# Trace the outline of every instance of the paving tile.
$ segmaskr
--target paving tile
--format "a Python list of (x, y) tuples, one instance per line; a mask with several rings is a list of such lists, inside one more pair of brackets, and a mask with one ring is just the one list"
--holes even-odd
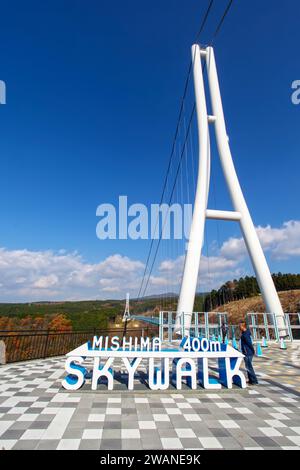
[(237, 423), (232, 420), (219, 420), (220, 424), (226, 429), (232, 429), (241, 427), (237, 424)]
[(201, 444), (204, 449), (221, 449), (222, 447), (222, 446), (219, 440), (214, 437), (199, 437), (199, 440)]
[(179, 438), (161, 438), (162, 445), (163, 449), (183, 449), (183, 446)]
[(187, 428), (176, 428), (175, 430), (178, 437), (181, 438), (192, 438), (196, 437), (196, 436), (195, 432), (191, 429)]
[(59, 450), (77, 450), (79, 447), (80, 443), (80, 439), (61, 439), (56, 449)]
[(177, 438), (178, 436), (175, 430), (176, 429), (171, 428), (167, 428), (163, 429), (164, 428), (159, 428), (158, 430), (158, 434), (160, 438)]
[(180, 439), (183, 446), (183, 449), (188, 450), (194, 450), (201, 449), (202, 447), (199, 441), (199, 439), (195, 438), (182, 438)]
[(12, 450), (33, 450), (37, 447), (38, 443), (38, 441), (36, 440), (29, 439), (27, 440), (18, 440), (14, 446), (13, 445)]
[(300, 436), (286, 436), (290, 441), (298, 446), (300, 446)]
[(33, 440), (37, 440), (41, 439), (45, 431), (44, 429), (28, 429), (21, 435), (20, 439), (23, 440), (27, 440), (31, 439)]
[(0, 450), (11, 450), (17, 442), (17, 440), (13, 439), (0, 439)]
[(102, 438), (104, 440), (117, 440), (121, 439), (121, 429), (103, 429)]
[(279, 447), (275, 441), (268, 437), (253, 437), (253, 440), (257, 442), (257, 444), (258, 444), (264, 448), (266, 448)]
[(1, 439), (15, 439), (17, 440), (21, 438), (21, 436), (27, 431), (21, 430), (11, 430), (9, 429), (2, 434)]
[(82, 428), (78, 428), (68, 427), (64, 433), (62, 437), (62, 439), (82, 439), (83, 430)]
[(95, 439), (99, 440), (102, 438), (103, 430), (101, 429), (85, 429), (83, 432), (82, 437), (83, 441), (84, 439), (88, 439), (90, 440)]
[(294, 450), (300, 448), (300, 381), (298, 370), (291, 366), (291, 353), (289, 349), (283, 352), (271, 345), (261, 358), (255, 358), (254, 363), (260, 377), (260, 386), (243, 390), (234, 387), (231, 391), (224, 389), (216, 393), (203, 390), (192, 391), (184, 385), (180, 393), (173, 388), (162, 392), (152, 392), (135, 377), (136, 391), (128, 391), (126, 385), (116, 382), (119, 391), (107, 392), (106, 385), (100, 384), (97, 392), (91, 391), (88, 382), (80, 392), (65, 392), (61, 386), (61, 380), (64, 375), (64, 358), (30, 361), (20, 364), (2, 366), (0, 384), (0, 445), (6, 448), (43, 449), (69, 448), (73, 446), (78, 449), (160, 449), (164, 448), (207, 449), (213, 448), (236, 449), (281, 449)]
[(263, 428), (258, 428), (260, 431), (264, 433), (267, 437), (271, 437), (280, 436), (282, 435), (278, 430), (272, 427), (261, 427)]
[(90, 439), (88, 439), (81, 440), (78, 450), (100, 450), (101, 441), (95, 439), (89, 440)]
[(122, 442), (122, 449), (131, 450), (139, 450), (143, 449), (143, 445), (141, 440), (132, 438), (133, 439), (127, 439), (123, 438), (121, 442)]
[(111, 438), (107, 439), (103, 439), (101, 440), (100, 449), (103, 450), (118, 450), (122, 449), (122, 440), (120, 439), (116, 439)]
[(156, 429), (156, 425), (155, 421), (139, 421), (138, 424), (140, 429), (146, 430), (149, 429)]

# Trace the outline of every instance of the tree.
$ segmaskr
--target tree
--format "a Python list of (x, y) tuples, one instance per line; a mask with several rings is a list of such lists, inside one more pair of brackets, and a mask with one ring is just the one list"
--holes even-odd
[(63, 314), (58, 314), (52, 319), (48, 326), (49, 330), (60, 331), (72, 331), (72, 324), (70, 320), (66, 318), (67, 317)]

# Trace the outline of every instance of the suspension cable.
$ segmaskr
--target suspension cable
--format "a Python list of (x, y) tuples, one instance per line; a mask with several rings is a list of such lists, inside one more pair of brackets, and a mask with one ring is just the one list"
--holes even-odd
[[(161, 206), (164, 197), (168, 179), (173, 158), (177, 139), (178, 135), (183, 112), (184, 108), (184, 103), (186, 96), (188, 88), (190, 78), (191, 74), (193, 61), (191, 60), (189, 64), (188, 70), (185, 82), (183, 95), (182, 95), (179, 113), (177, 120), (176, 128), (172, 143), (171, 152), (169, 158), (166, 174), (164, 181), (163, 188), (160, 200), (159, 206)], [(154, 238), (155, 237), (151, 236), (151, 241), (149, 250), (145, 266), (141, 284), (139, 290), (137, 299), (139, 300), (143, 286), (149, 263), (154, 242)], [(211, 9), (214, 2), (214, 0), (210, 0), (210, 1), (203, 19), (199, 30), (196, 36), (196, 41), (197, 41), (204, 28), (208, 18)], [(157, 226), (159, 219), (159, 212), (156, 218), (154, 233), (156, 233)]]
[[(185, 82), (184, 93), (181, 100), (181, 104), (174, 137), (172, 145), (172, 149), (169, 161), (167, 172), (164, 183), (160, 204), (161, 206), (164, 195), (174, 152), (184, 107), (184, 103), (187, 91), (192, 68), (194, 61), (191, 59), (189, 66), (187, 77)], [(143, 288), (143, 293), (142, 297), (145, 295), (153, 269), (155, 263), (163, 232), (169, 210), (169, 207), (160, 233), (158, 241), (145, 286), (143, 287), (151, 255), (154, 240), (151, 236), (151, 243), (145, 267), (141, 284), (138, 295), (138, 299), (140, 298)], [(188, 138), (195, 109), (195, 102), (194, 102), (190, 117), (188, 126), (180, 158), (175, 176), (175, 178), (168, 204), (170, 206), (173, 196), (180, 168)], [(227, 15), (234, 0), (229, 0), (226, 8), (218, 24), (209, 44), (212, 45), (220, 31)], [(213, 4), (213, 0), (211, 0), (208, 7), (200, 29), (197, 35), (197, 40), (204, 27)], [(159, 212), (157, 215), (154, 233), (155, 235), (159, 218)], [(202, 71), (203, 73), (206, 63), (204, 61)]]
[(162, 237), (167, 218), (169, 211), (170, 206), (173, 196), (177, 181), (178, 175), (180, 170), (181, 164), (184, 154), (185, 147), (187, 143), (187, 141), (189, 134), (193, 117), (195, 110), (195, 102), (194, 104), (191, 113), (188, 126), (187, 133), (184, 140), (183, 147), (181, 152), (180, 159), (178, 164), (172, 189), (168, 202), (168, 209), (166, 213), (158, 241), (155, 252), (154, 256), (145, 286), (143, 293), (143, 297), (144, 296), (150, 279), (155, 262), (158, 251)]
[(232, 5), (233, 1), (234, 0), (229, 0), (229, 1), (225, 10), (220, 20), (214, 33), (210, 42), (211, 47), (214, 44), (215, 40), (221, 29), (225, 19)]

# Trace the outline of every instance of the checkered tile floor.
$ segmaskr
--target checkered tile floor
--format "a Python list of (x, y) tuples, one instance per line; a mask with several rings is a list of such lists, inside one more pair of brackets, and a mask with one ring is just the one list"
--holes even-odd
[(137, 379), (139, 388), (133, 392), (127, 391), (121, 373), (117, 376), (119, 389), (108, 393), (103, 385), (96, 393), (87, 386), (79, 392), (65, 392), (60, 384), (64, 374), (64, 358), (57, 358), (19, 363), (0, 366), (0, 449), (292, 449), (300, 449), (300, 345), (288, 345), (288, 351), (281, 351), (274, 345), (263, 351), (265, 357), (255, 358), (255, 368), (260, 379), (260, 385), (243, 390), (236, 388), (229, 390), (224, 389), (215, 393), (199, 389), (195, 391), (185, 389), (179, 392), (171, 388), (165, 392), (150, 392), (143, 381), (143, 374)]

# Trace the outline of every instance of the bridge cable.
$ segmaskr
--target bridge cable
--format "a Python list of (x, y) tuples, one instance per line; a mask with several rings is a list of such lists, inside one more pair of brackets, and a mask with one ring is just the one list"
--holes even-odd
[[(168, 171), (165, 179), (165, 183), (167, 182), (169, 170), (171, 165), (173, 154), (181, 120), (181, 116), (184, 109), (184, 102), (187, 91), (188, 86), (192, 68), (194, 61), (192, 60), (189, 66), (188, 74), (185, 85), (184, 94), (182, 98), (178, 122), (177, 123), (175, 135), (176, 137), (173, 141), (171, 156), (168, 167)], [(174, 192), (185, 149), (191, 126), (191, 125), (195, 110), (195, 102), (194, 102), (190, 117), (186, 135), (185, 137), (180, 159), (175, 176), (175, 178), (168, 204), (170, 206)], [(149, 272), (147, 281), (143, 290), (143, 296), (145, 295), (153, 269), (156, 259), (162, 236), (168, 213), (167, 212), (154, 255), (154, 257)], [(212, 45), (220, 31), (226, 17), (228, 13), (233, 2), (233, 0), (230, 0), (219, 22), (211, 40), (209, 44)], [(150, 250), (149, 252), (147, 260), (141, 285), (138, 296), (138, 300), (141, 294), (145, 276), (147, 271), (147, 267), (149, 263), (151, 252)], [(213, 2), (213, 0), (211, 1), (208, 7), (209, 12)], [(203, 73), (207, 62), (204, 62), (202, 68)], [(158, 215), (154, 233), (156, 233), (157, 223), (159, 217), (159, 213)], [(152, 238), (150, 248), (152, 250), (154, 238)], [(164, 184), (163, 194), (164, 196), (165, 186)], [(205, 24), (203, 21), (202, 30)], [(208, 15), (207, 13), (206, 18), (207, 19)], [(200, 34), (200, 30), (198, 34)]]
[[(173, 158), (174, 153), (180, 125), (183, 112), (184, 108), (184, 102), (187, 92), (190, 78), (191, 74), (193, 61), (191, 60), (189, 64), (187, 76), (185, 81), (184, 90), (181, 100), (179, 115), (178, 115), (176, 127), (168, 163), (166, 175), (165, 177), (159, 207), (162, 204), (165, 193), (167, 183)], [(138, 295), (138, 300), (139, 300), (144, 282), (144, 281), (149, 263), (154, 241), (154, 237), (151, 236), (151, 241), (148, 256), (146, 262), (142, 280), (139, 290)], [(204, 28), (214, 1), (215, 0), (210, 0), (209, 4), (203, 19), (199, 30), (196, 36), (197, 41)], [(158, 212), (155, 225), (154, 234), (156, 233), (157, 226), (159, 218), (159, 214)]]
[(209, 43), (211, 47), (214, 44), (215, 40), (221, 29), (225, 19), (232, 5), (233, 1), (234, 0), (229, 0), (229, 1), (225, 10), (214, 33), (210, 43)]
[[(168, 205), (170, 206), (173, 196), (177, 181), (178, 175), (180, 170), (181, 164), (184, 154), (185, 146), (186, 146), (193, 117), (195, 110), (195, 103), (194, 103), (190, 116), (187, 132), (180, 157), (175, 176), (174, 185), (173, 183), (171, 194), (168, 201)], [(169, 210), (168, 210), (164, 219), (164, 220), (158, 241), (154, 256), (149, 273), (147, 281), (144, 288), (143, 295), (144, 296), (151, 276), (156, 259), (162, 236), (166, 222)]]

